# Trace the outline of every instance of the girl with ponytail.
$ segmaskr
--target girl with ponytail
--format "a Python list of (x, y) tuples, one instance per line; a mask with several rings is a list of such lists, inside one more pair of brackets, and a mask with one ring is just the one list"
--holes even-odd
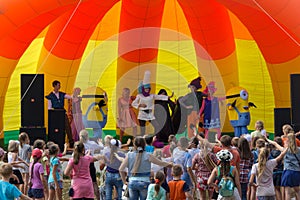
[(145, 151), (145, 141), (143, 137), (136, 137), (134, 141), (134, 147), (135, 151), (129, 152), (126, 156), (119, 169), (123, 183), (127, 185), (126, 176), (126, 168), (128, 168), (128, 180), (129, 180), (128, 184), (130, 200), (146, 200), (148, 190), (147, 189), (150, 184), (151, 167), (151, 163), (153, 163), (165, 167), (170, 167), (173, 165), (170, 163), (164, 162), (156, 158), (151, 154)]
[(165, 176), (163, 172), (161, 171), (157, 171), (155, 175), (155, 182), (154, 184), (150, 184), (148, 188), (147, 200), (165, 200), (166, 198), (166, 191), (161, 186), (165, 179)]
[(44, 169), (42, 164), (40, 163), (42, 158), (42, 152), (41, 150), (36, 148), (32, 152), (32, 158), (34, 160), (30, 163), (29, 172), (29, 187), (28, 196), (36, 200), (43, 200), (44, 198), (44, 188), (48, 187), (47, 186), (46, 180), (44, 178)]
[(81, 142), (76, 142), (74, 146), (74, 151), (73, 158), (70, 159), (64, 173), (66, 176), (70, 176), (72, 180), (72, 186), (74, 193), (72, 197), (74, 198), (72, 199), (93, 200), (94, 198), (94, 194), (93, 183), (90, 174), (90, 163), (94, 162), (100, 159), (103, 156), (99, 156), (95, 157), (89, 155), (85, 155), (85, 147), (83, 143)]
[[(270, 150), (268, 148), (264, 147), (260, 149), (258, 157), (258, 163), (257, 163), (252, 166), (251, 175), (249, 183), (252, 186), (256, 187), (256, 195), (259, 200), (262, 199), (266, 199), (275, 200), (275, 188), (273, 182), (273, 171), (274, 169), (277, 165), (283, 158), (286, 152), (286, 150), (283, 151), (279, 156), (274, 159), (268, 159), (270, 154)], [(256, 183), (254, 183), (254, 179), (256, 176)]]

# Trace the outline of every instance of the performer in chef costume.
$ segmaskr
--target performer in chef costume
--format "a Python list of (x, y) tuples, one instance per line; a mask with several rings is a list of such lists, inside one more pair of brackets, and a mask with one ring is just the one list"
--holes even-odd
[(154, 100), (162, 100), (166, 101), (173, 96), (173, 92), (171, 96), (162, 95), (150, 94), (151, 89), (150, 80), (150, 75), (151, 75), (150, 71), (145, 71), (143, 81), (139, 84), (138, 91), (139, 94), (137, 95), (135, 100), (132, 102), (132, 106), (137, 109), (138, 109), (138, 117), (140, 128), (140, 132), (143, 137), (145, 134), (145, 126), (147, 121), (151, 122), (151, 124), (155, 127), (153, 128), (158, 132), (156, 124), (158, 122), (152, 121), (155, 119), (153, 111), (154, 111)]

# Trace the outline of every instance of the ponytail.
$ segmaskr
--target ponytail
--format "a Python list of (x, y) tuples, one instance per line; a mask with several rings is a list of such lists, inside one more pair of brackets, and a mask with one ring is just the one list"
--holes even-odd
[(83, 156), (84, 154), (84, 144), (81, 142), (76, 142), (74, 146), (75, 147), (73, 157), (74, 163), (76, 166), (79, 162), (80, 156)]
[(154, 188), (155, 192), (155, 197), (157, 197), (159, 193), (160, 189), (161, 186), (160, 186), (163, 181), (165, 180), (165, 176), (163, 172), (162, 171), (158, 171), (155, 175), (155, 184)]
[(145, 140), (143, 137), (136, 137), (134, 141), (134, 145), (136, 148), (137, 152), (136, 157), (132, 170), (132, 174), (135, 175), (138, 171), (141, 161), (142, 156), (144, 151), (145, 145), (146, 145)]

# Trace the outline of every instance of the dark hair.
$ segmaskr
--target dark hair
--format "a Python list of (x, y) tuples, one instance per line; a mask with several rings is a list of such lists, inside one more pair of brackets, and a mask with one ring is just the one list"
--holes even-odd
[(230, 147), (231, 146), (231, 142), (232, 138), (231, 137), (227, 135), (223, 135), (220, 139), (221, 144), (226, 147)]
[(80, 156), (83, 156), (84, 154), (84, 144), (81, 142), (76, 142), (74, 145), (74, 149), (75, 147), (73, 157), (74, 163), (76, 166), (79, 162)]
[(57, 80), (54, 80), (52, 83), (53, 88), (54, 87), (59, 84), (61, 83)]
[(38, 140), (35, 140), (33, 145), (33, 149), (38, 148), (39, 149), (43, 149), (44, 145), (45, 145), (45, 141), (40, 139), (36, 139)]
[(282, 138), (278, 136), (274, 138), (274, 141), (281, 146), (285, 145), (283, 143), (283, 142)]
[(157, 173), (156, 171), (155, 178), (155, 184), (154, 188), (155, 192), (155, 197), (157, 196), (160, 190), (160, 183), (161, 183), (165, 180), (165, 176), (163, 172), (162, 171), (158, 171)]
[(197, 147), (199, 145), (199, 141), (195, 135), (193, 138), (192, 136), (191, 143), (193, 144)]
[(146, 142), (145, 144), (145, 139), (143, 137), (137, 136), (139, 137), (136, 137), (134, 141), (134, 145), (137, 150), (137, 154), (135, 160), (132, 170), (133, 175), (135, 175), (137, 172), (140, 165), (142, 156), (145, 148)]
[(247, 140), (248, 139), (243, 138), (245, 137), (240, 137), (242, 138), (239, 138), (238, 145), (238, 147), (240, 154), (241, 159), (249, 159), (253, 157), (253, 153), (252, 155), (249, 144)]
[(58, 145), (56, 144), (52, 144), (54, 145), (49, 146), (49, 155), (54, 155), (58, 153), (59, 149)]
[(182, 175), (183, 171), (182, 167), (180, 166), (182, 165), (176, 164), (174, 166), (173, 164), (172, 171), (172, 175), (174, 176), (178, 176)]
[(23, 132), (19, 134), (19, 139), (21, 148), (22, 148), (27, 138), (29, 138), (27, 133), (25, 132)]
[(148, 135), (145, 137), (145, 141), (147, 145), (151, 145), (153, 141), (153, 136), (152, 135)]
[(158, 95), (162, 95), (161, 94), (165, 93), (165, 95), (168, 95), (166, 90), (164, 89), (160, 89), (160, 92), (159, 90)]

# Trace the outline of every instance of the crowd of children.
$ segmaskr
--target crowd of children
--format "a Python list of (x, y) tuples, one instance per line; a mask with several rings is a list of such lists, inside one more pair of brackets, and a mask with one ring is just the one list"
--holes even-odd
[[(86, 130), (80, 131), (80, 140), (75, 143), (71, 158), (65, 157), (66, 147), (61, 154), (59, 147), (51, 141), (46, 144), (44, 140), (35, 140), (33, 146), (29, 145), (29, 136), (25, 133), (21, 133), (18, 141), (10, 141), (7, 153), (0, 147), (0, 199), (62, 199), (62, 194), (64, 175), (70, 177), (71, 181), (70, 198), (75, 199), (85, 199), (90, 200), (95, 199), (122, 199), (123, 191), (127, 184), (129, 200), (145, 199), (149, 200), (164, 199), (176, 200), (191, 199), (238, 199), (261, 200), (290, 199), (293, 195), (296, 200), (300, 200), (300, 156), (299, 141), (290, 125), (283, 125), (283, 136), (274, 138), (274, 142), (268, 139), (262, 127), (262, 122), (258, 120), (256, 132), (236, 139), (224, 134), (219, 141), (216, 136), (216, 143), (210, 143), (202, 134), (198, 134), (194, 128), (195, 137), (189, 139), (182, 137), (177, 140), (174, 135), (169, 135), (169, 145), (154, 147), (155, 136), (154, 140), (148, 135), (144, 137), (137, 136), (133, 142), (133, 148), (124, 148), (120, 141), (109, 136), (105, 136), (104, 143), (100, 142), (90, 141)], [(104, 188), (100, 196), (95, 177), (94, 163), (100, 161), (101, 170), (105, 170)], [(67, 168), (63, 171), (61, 162), (68, 161)]]

